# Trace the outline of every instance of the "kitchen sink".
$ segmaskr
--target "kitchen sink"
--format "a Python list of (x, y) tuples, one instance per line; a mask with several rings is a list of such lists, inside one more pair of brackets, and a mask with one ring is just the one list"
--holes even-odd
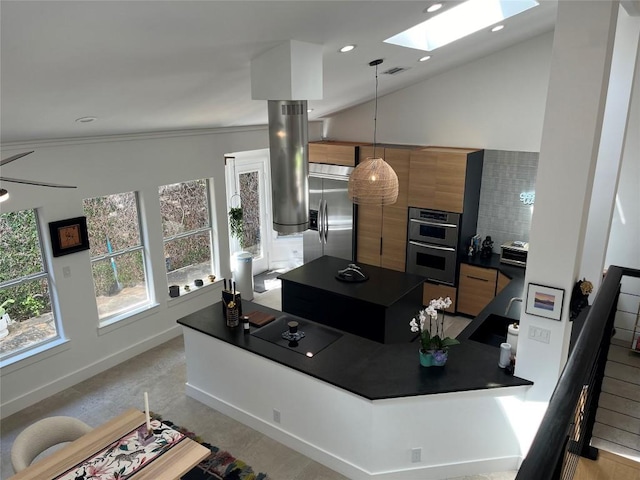
[(507, 338), (508, 326), (518, 321), (514, 319), (496, 314), (490, 314), (484, 321), (468, 338), (474, 341), (485, 344), (500, 347), (500, 344), (506, 342)]

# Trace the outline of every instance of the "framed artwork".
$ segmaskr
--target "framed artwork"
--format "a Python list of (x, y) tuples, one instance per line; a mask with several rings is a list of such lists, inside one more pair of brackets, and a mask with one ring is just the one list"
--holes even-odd
[(555, 320), (560, 321), (561, 317), (564, 293), (564, 289), (559, 289), (531, 283), (529, 283), (527, 292), (526, 313), (538, 316), (549, 318)]
[(49, 223), (49, 228), (53, 252), (53, 256), (57, 257), (89, 249), (89, 244), (87, 228), (86, 217), (77, 217), (75, 218), (52, 222)]

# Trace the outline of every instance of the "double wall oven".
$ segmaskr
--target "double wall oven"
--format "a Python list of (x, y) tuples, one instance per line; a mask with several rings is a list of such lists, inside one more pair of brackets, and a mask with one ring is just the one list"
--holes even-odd
[(409, 212), (407, 255), (407, 272), (424, 276), (434, 282), (452, 285), (456, 284), (457, 253), (460, 225), (460, 214), (410, 207)]

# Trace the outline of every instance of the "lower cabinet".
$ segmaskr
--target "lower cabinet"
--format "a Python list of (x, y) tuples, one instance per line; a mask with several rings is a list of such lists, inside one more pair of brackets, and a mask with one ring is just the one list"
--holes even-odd
[(462, 263), (460, 266), (457, 311), (468, 315), (477, 316), (488, 303), (494, 298), (496, 291), (498, 271), (496, 269), (479, 267)]
[(496, 295), (497, 295), (510, 283), (511, 279), (506, 275), (501, 272), (498, 272), (497, 284), (496, 291)]
[(446, 309), (446, 313), (455, 314), (456, 310), (456, 302), (457, 290), (455, 287), (444, 285), (434, 284), (426, 282), (423, 287), (423, 305), (428, 305), (431, 300), (441, 298), (450, 297), (452, 304), (450, 308)]

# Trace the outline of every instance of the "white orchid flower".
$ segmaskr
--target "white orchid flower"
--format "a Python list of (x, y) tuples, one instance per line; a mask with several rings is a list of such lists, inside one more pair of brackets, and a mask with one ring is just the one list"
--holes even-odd
[(419, 328), (415, 318), (413, 318), (410, 323), (411, 331), (414, 332), (414, 333), (419, 331)]

